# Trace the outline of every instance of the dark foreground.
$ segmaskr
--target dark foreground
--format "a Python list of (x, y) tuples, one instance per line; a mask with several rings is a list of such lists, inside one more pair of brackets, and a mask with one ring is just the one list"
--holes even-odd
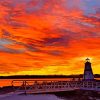
[(99, 92), (90, 91), (76, 90), (74, 91), (66, 92), (62, 92), (54, 93), (56, 96), (65, 100), (68, 100), (66, 99), (71, 100), (98, 100), (96, 99), (100, 100), (100, 96)]
[[(73, 91), (59, 92), (54, 93), (56, 92), (52, 93), (44, 93), (47, 94), (54, 95), (59, 98), (63, 100), (100, 100), (100, 92), (93, 91), (79, 90), (75, 90)], [(12, 92), (14, 92), (14, 88), (11, 86), (6, 87), (0, 88), (0, 95)], [(20, 94), (23, 95), (40, 95), (38, 94)]]

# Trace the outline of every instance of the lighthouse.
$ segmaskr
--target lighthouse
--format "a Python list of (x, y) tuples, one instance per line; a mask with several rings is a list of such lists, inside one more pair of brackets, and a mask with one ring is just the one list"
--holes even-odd
[(87, 58), (85, 63), (85, 67), (84, 71), (83, 80), (94, 80), (94, 77), (91, 65), (90, 59), (88, 58)]

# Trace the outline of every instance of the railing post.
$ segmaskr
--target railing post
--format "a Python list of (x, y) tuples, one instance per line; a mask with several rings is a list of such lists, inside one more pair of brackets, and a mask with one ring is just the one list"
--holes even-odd
[(23, 81), (24, 85), (25, 92), (25, 96), (27, 94), (26, 85), (26, 81)]

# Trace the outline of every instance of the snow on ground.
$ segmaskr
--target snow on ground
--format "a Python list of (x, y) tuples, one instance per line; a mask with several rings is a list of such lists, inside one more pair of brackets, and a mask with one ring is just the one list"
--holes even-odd
[(12, 95), (7, 95), (3, 96), (5, 95), (0, 95), (0, 100), (62, 100), (64, 99), (60, 99), (58, 98), (54, 95), (40, 94), (42, 95), (33, 95), (35, 94), (31, 95), (22, 95), (10, 94)]

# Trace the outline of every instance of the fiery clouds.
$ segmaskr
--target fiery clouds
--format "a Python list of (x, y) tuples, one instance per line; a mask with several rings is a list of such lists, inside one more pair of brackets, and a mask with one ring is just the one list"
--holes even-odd
[(99, 57), (100, 51), (100, 46), (99, 48), (100, 40), (100, 5), (100, 1), (96, 0), (95, 1), (89, 0), (55, 0), (4, 0), (0, 2), (0, 56), (0, 74), (2, 75), (21, 74), (73, 74), (82, 73), (84, 65), (84, 59), (87, 57), (93, 58), (92, 62), (94, 63), (93, 70), (94, 68), (94, 73), (100, 73), (98, 69), (100, 65), (99, 63), (100, 55)]

